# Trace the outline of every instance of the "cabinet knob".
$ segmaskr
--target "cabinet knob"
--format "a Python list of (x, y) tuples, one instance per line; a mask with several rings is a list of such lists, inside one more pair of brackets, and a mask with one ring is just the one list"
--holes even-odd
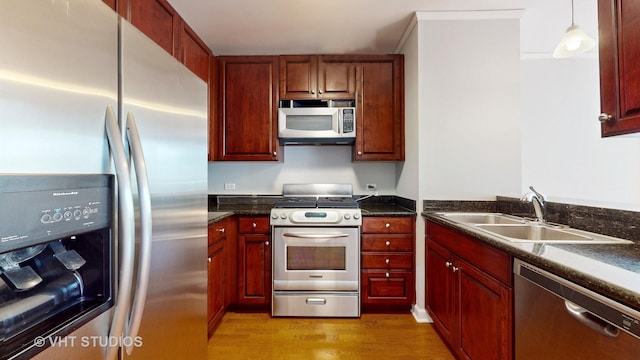
[(318, 94), (323, 94), (323, 91), (321, 90), (317, 91), (320, 93)]
[(390, 277), (390, 273), (387, 272), (385, 275), (388, 279)]
[(390, 263), (390, 259), (387, 258), (385, 261), (386, 264), (389, 264)]
[(609, 121), (613, 119), (612, 115), (604, 113), (602, 113), (598, 116), (598, 120), (602, 123)]
[(225, 233), (225, 228), (220, 228), (218, 229), (217, 230), (221, 233)]
[(212, 260), (211, 257), (208, 257), (208, 261), (210, 264)]
[(359, 156), (363, 155), (362, 154), (362, 151), (358, 151), (357, 154)]
[(315, 94), (315, 90), (311, 90), (311, 94)]
[(252, 228), (256, 228), (257, 226), (258, 225), (254, 222), (251, 224)]
[(454, 266), (452, 268), (453, 273), (454, 272), (455, 272), (459, 270), (459, 268)]
[(386, 223), (385, 226), (386, 228), (390, 228), (390, 223)]
[(452, 263), (447, 261), (446, 263), (445, 261), (445, 266), (449, 268), (452, 264)]
[(391, 244), (391, 242), (390, 241), (386, 241), (385, 244), (388, 248)]
[(277, 156), (277, 152), (275, 150), (273, 153), (273, 156)]
[(265, 244), (267, 246), (269, 246), (270, 242), (269, 244), (269, 241), (266, 241)]

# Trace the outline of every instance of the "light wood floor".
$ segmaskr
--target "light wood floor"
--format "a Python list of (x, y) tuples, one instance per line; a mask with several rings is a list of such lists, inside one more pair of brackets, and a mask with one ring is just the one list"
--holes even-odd
[(269, 314), (241, 313), (228, 312), (224, 317), (221, 323), (209, 341), (208, 348), (208, 359), (280, 359), (323, 360), (364, 359), (368, 360), (385, 359), (409, 359), (453, 360), (454, 358), (436, 333), (431, 324), (418, 324), (410, 314), (363, 314), (360, 319), (286, 318), (271, 318)]

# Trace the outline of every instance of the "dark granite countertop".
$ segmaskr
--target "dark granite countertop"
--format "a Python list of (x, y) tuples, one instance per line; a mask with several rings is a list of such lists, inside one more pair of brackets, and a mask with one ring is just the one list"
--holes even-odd
[(640, 311), (640, 242), (636, 241), (632, 244), (550, 244), (516, 243), (510, 242), (477, 230), (470, 226), (451, 221), (431, 211), (425, 211), (421, 214), (426, 218), (442, 225), (448, 226), (506, 252), (517, 258), (546, 270), (591, 290), (636, 309)]
[[(254, 216), (269, 215), (275, 201), (277, 201), (282, 196), (264, 195), (262, 196), (210, 196), (209, 207), (209, 223), (221, 220), (220, 219), (212, 220), (212, 213), (229, 213), (237, 215)], [(360, 206), (363, 216), (416, 216), (416, 210), (415, 201), (395, 196), (379, 196), (365, 199), (360, 202)]]

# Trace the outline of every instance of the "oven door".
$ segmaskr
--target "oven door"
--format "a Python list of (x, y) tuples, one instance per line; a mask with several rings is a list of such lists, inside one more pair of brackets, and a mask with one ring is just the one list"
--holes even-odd
[(360, 235), (358, 227), (275, 227), (273, 234), (273, 290), (317, 290), (338, 291), (359, 290), (359, 253)]

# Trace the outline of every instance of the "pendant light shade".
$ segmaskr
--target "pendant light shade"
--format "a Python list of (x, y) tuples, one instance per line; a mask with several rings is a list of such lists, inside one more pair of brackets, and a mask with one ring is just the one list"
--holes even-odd
[(592, 49), (595, 45), (595, 41), (580, 29), (574, 22), (574, 9), (573, 0), (571, 3), (572, 19), (571, 26), (568, 27), (564, 36), (556, 47), (553, 53), (553, 58), (565, 58), (581, 54)]

